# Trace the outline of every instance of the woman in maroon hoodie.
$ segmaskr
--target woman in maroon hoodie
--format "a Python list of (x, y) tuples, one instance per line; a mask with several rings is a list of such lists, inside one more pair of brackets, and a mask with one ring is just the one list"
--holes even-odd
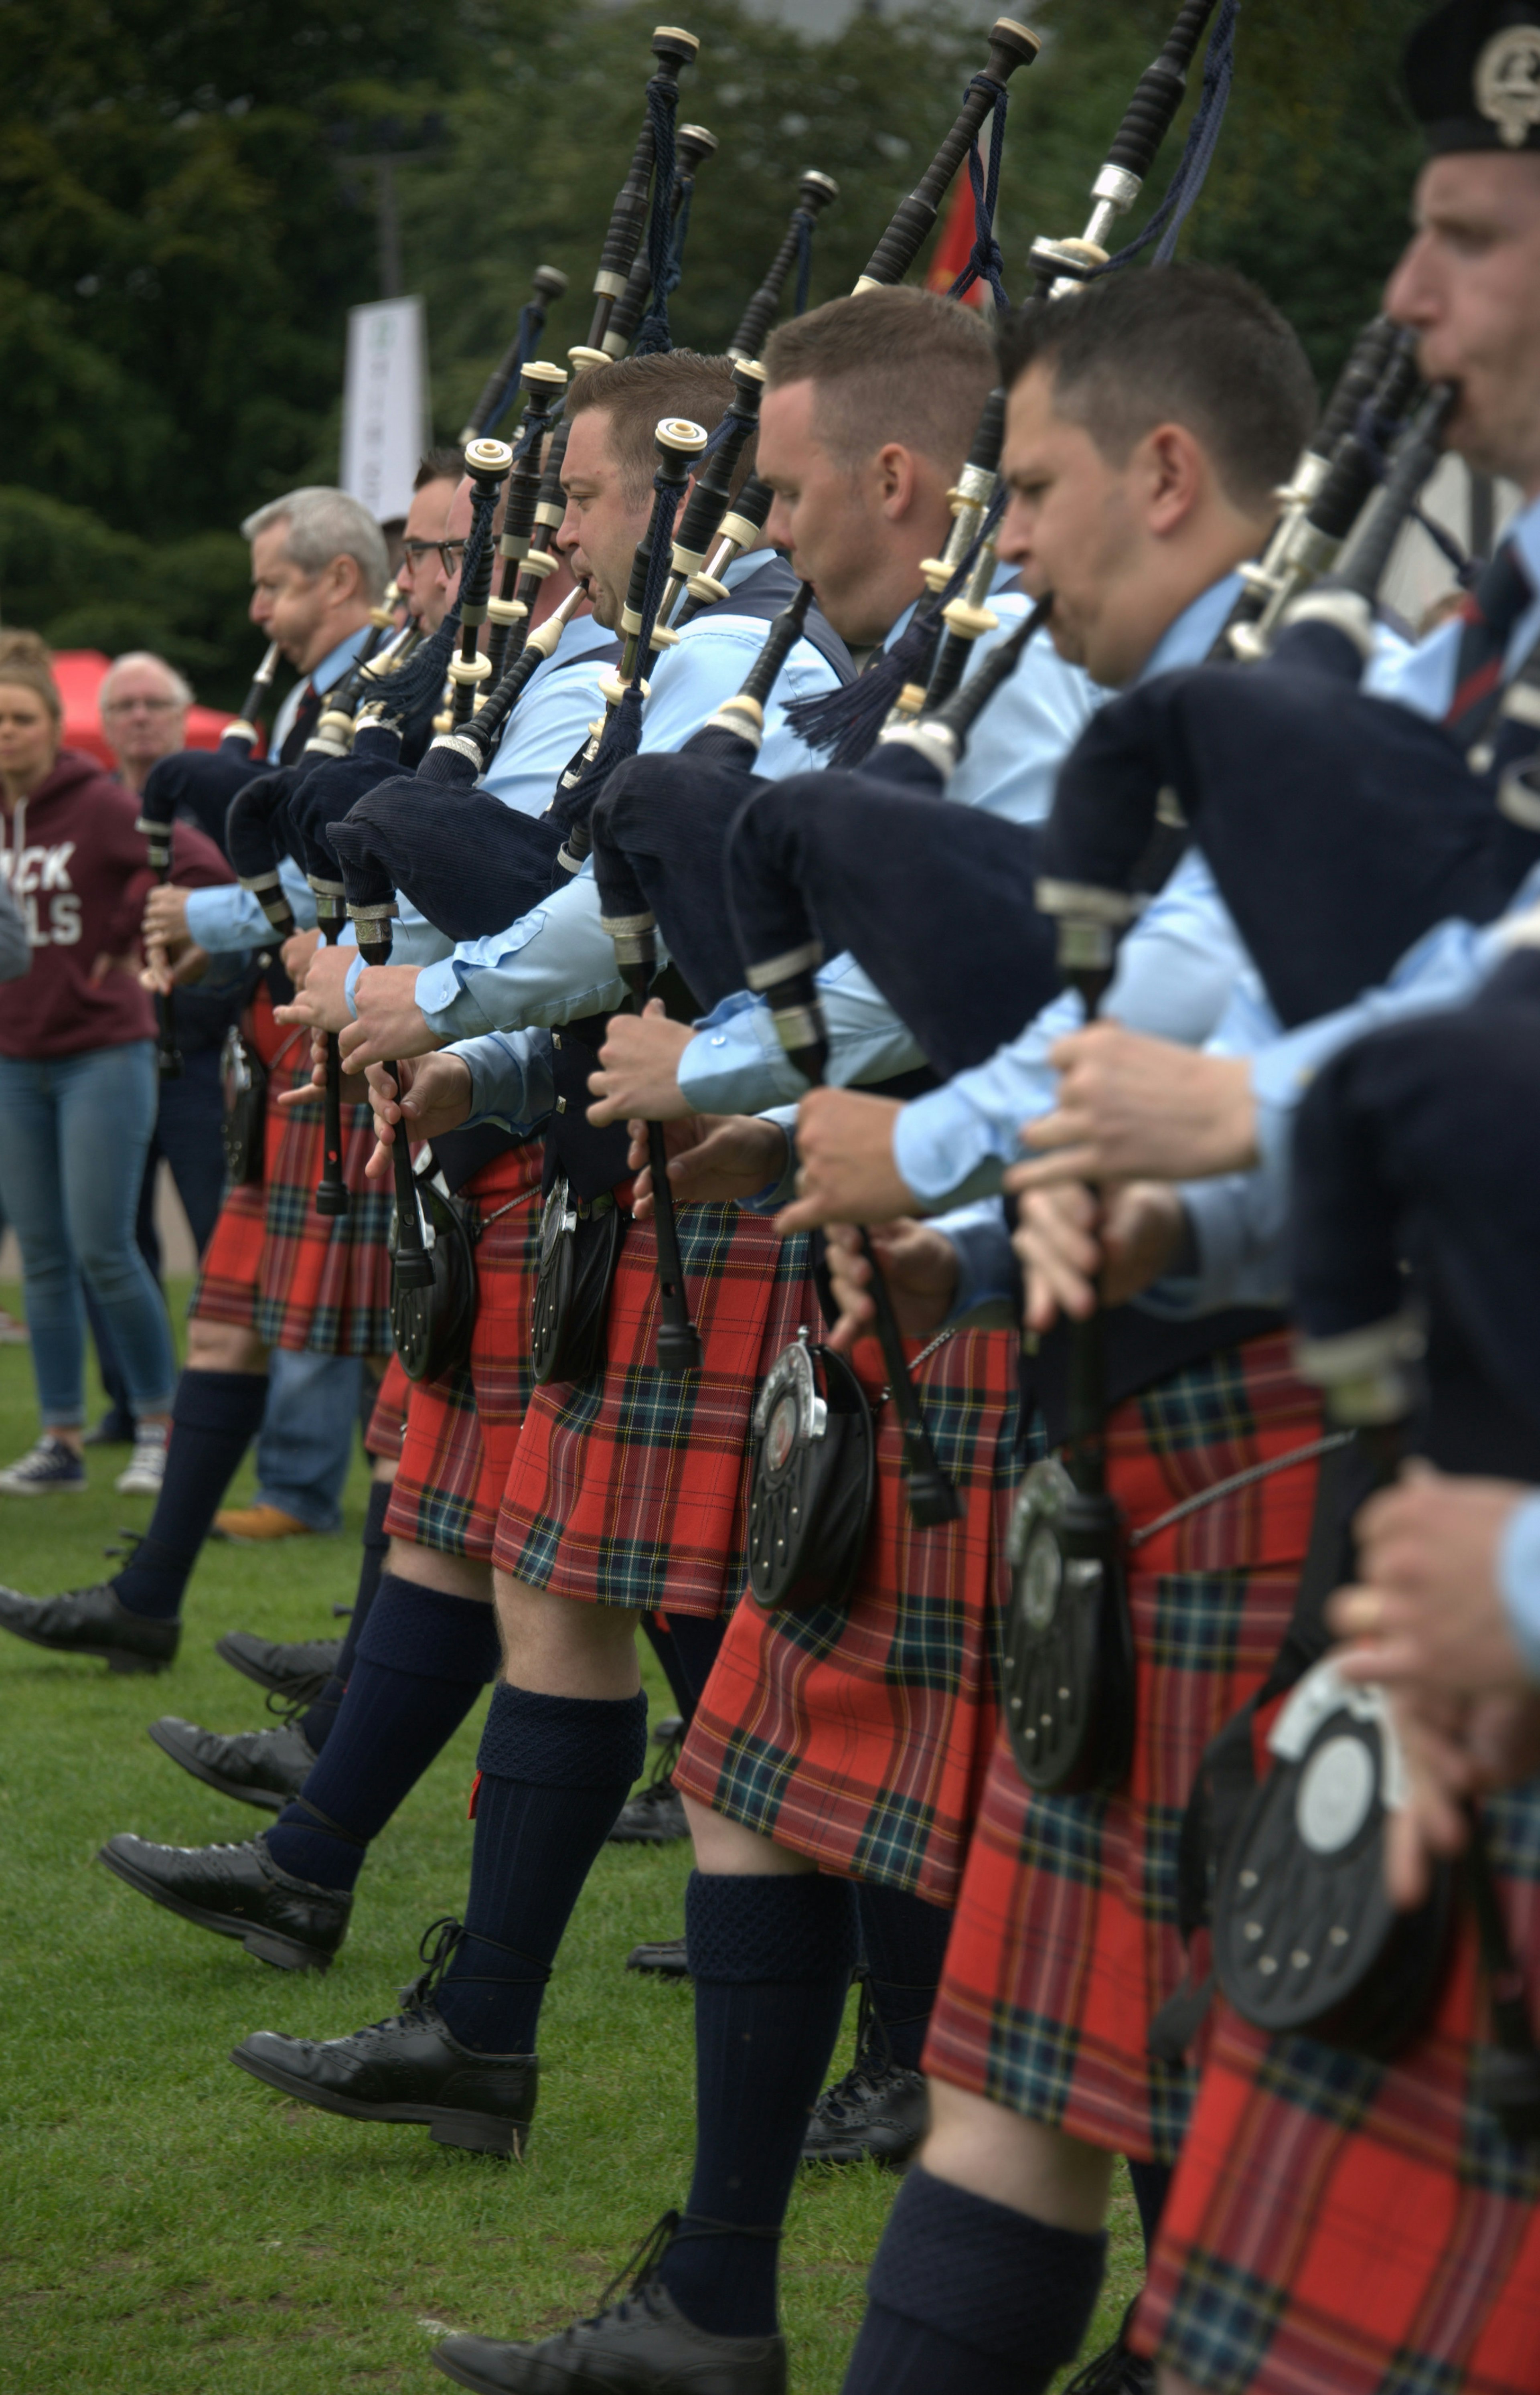
[[(85, 1488), (83, 1273), (101, 1306), (124, 1368), (137, 1425), (135, 1458), (123, 1479), (150, 1480), (163, 1450), (176, 1367), (164, 1300), (134, 1238), (137, 1199), (158, 1102), (153, 1007), (138, 980), (138, 933), (151, 878), (135, 798), (86, 757), (60, 748), (61, 708), (44, 643), (32, 633), (0, 633), (0, 868), (26, 922), (33, 961), (26, 978), (0, 986), (0, 1201), (21, 1246), (27, 1312), (44, 1429), (33, 1449), (0, 1475), (0, 1493), (26, 1495)], [(217, 849), (198, 831), (176, 827), (176, 880), (200, 886), (232, 878)]]

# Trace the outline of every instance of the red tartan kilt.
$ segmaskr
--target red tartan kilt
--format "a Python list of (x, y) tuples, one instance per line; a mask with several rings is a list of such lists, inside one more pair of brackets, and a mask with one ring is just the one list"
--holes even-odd
[(534, 1291), (538, 1262), (543, 1144), (536, 1139), (483, 1167), (460, 1192), (474, 1202), (485, 1227), (476, 1248), (477, 1308), (468, 1365), (435, 1382), (404, 1384), (408, 1391), (405, 1434), (385, 1525), (391, 1534), (441, 1552), (490, 1560), (501, 1496), (530, 1393), (529, 1349)]
[(269, 1071), (287, 1053), (292, 1057), (303, 1043), (308, 1055), (308, 1036), (304, 1031), (278, 1024), (274, 1019), (272, 998), (264, 980), (259, 984), (242, 1017), (241, 1029)]
[[(999, 1718), (999, 1608), (1007, 1585), (1002, 1545), (1013, 1495), (1017, 1379), (1016, 1333), (1006, 1330), (962, 1331), (918, 1370), (917, 1382), (938, 1457), (964, 1501), (964, 1518), (949, 1528), (916, 1531), (907, 1507), (899, 1431), (891, 1403), (879, 1415), (877, 1502), (867, 1553), (848, 1603), (802, 1615), (769, 1613), (747, 1599), (735, 1613), (674, 1774), (677, 1785), (718, 1810), (835, 1872), (901, 1887), (943, 1906), (954, 1903)], [(883, 1382), (879, 1351), (867, 1342), (855, 1357), (870, 1396)]]
[[(1533, 2395), (1540, 2389), (1540, 2145), (1506, 2139), (1469, 2091), (1473, 2036), (1485, 2032), (1485, 1998), (1468, 1911), (1431, 2027), (1391, 2065), (1376, 2064), (1299, 2037), (1270, 2042), (1219, 2004), (1190, 2126), (1165, 2208), (1133, 2341), (1203, 2388), (1281, 2395)], [(1540, 2032), (1540, 1783), (1532, 1782), (1484, 1807), (1510, 1940), (1524, 1971), (1532, 2019)]]
[(391, 1351), (388, 1236), (391, 1198), (387, 1185), (366, 1181), (364, 1170), (375, 1142), (368, 1105), (342, 1107), (342, 1174), (352, 1200), (348, 1216), (326, 1219), (314, 1211), (314, 1191), (321, 1175), (324, 1139), (321, 1094), (294, 1110), (280, 1110), (274, 1102), (280, 1088), (309, 1084), (309, 1042), (300, 1042), (272, 1078), (265, 1128), (264, 1185), (230, 1191), (203, 1264), (192, 1313), (250, 1330), (269, 1346), (336, 1355), (386, 1355)]
[[(1128, 1584), (1136, 1658), (1137, 1725), (1130, 1782), (1114, 1795), (1032, 1795), (1022, 1781), (1002, 1732), (993, 1753), (924, 2061), (935, 2074), (1104, 2148), (1143, 2160), (1175, 2159), (1195, 2083), (1188, 2066), (1159, 2063), (1146, 2050), (1149, 2021), (1183, 1981), (1187, 1960), (1176, 1925), (1177, 1847), (1182, 1816), (1205, 1745), (1264, 1679), (1285, 1631), (1308, 1540), (1318, 1466), (1312, 1458), (1218, 1500), (1131, 1553)], [(1288, 1339), (1278, 1334), (1204, 1359), (1117, 1409), (1109, 1426), (1108, 1481), (1129, 1533), (1245, 1467), (1304, 1448), (1321, 1434), (1320, 1398), (1293, 1377)]]
[(691, 1315), (702, 1339), (702, 1369), (680, 1379), (658, 1372), (653, 1362), (658, 1311), (655, 1238), (650, 1223), (629, 1223), (609, 1301), (606, 1364), (584, 1382), (535, 1388), (503, 1494), (493, 1556), (499, 1568), (531, 1585), (577, 1600), (711, 1618), (736, 1601), (746, 1577), (746, 1452), (756, 1384), (801, 1324), (818, 1320), (804, 1239), (781, 1241), (767, 1221), (735, 1206), (692, 1205), (678, 1210), (679, 1240)]
[(365, 1452), (377, 1460), (399, 1463), (405, 1433), (407, 1403), (411, 1385), (397, 1356), (392, 1355), (382, 1377), (364, 1441)]

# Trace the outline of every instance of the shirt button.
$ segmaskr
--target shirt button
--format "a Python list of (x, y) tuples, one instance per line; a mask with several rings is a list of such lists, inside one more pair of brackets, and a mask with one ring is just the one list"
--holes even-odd
[(725, 1035), (720, 1033), (711, 1035), (710, 1044), (717, 1049), (726, 1045)]

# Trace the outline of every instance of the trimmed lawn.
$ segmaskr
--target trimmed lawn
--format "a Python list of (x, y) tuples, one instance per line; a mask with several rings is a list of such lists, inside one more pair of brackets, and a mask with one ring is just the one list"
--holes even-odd
[[(214, 1639), (236, 1627), (292, 1639), (333, 1634), (330, 1608), (352, 1598), (366, 1477), (360, 1462), (352, 1477), (344, 1533), (261, 1550), (209, 1544), (192, 1583), (179, 1661), (160, 1678), (119, 1676), (0, 1637), (0, 1818), (6, 1836), (1, 1954), (7, 2029), (0, 2052), (0, 2387), (56, 2395), (318, 2395), (326, 2388), (427, 2391), (447, 2384), (425, 2365), (443, 2327), (538, 2335), (589, 2309), (638, 2239), (688, 2187), (693, 2093), (690, 1991), (622, 1971), (631, 1943), (679, 1929), (688, 1850), (606, 1849), (590, 1881), (559, 1958), (542, 2024), (543, 2090), (528, 2162), (517, 2166), (432, 2146), (425, 2130), (352, 2124), (275, 2097), (228, 2064), (229, 2048), (254, 2028), (329, 2037), (392, 2012), (425, 1927), (463, 1902), (471, 1835), (465, 1817), (480, 1712), (414, 1793), (366, 1864), (347, 1947), (324, 1979), (279, 1972), (150, 1905), (93, 1863), (99, 1844), (119, 1829), (188, 1845), (250, 1836), (268, 1819), (201, 1787), (147, 1740), (146, 1724), (166, 1711), (225, 1730), (262, 1726), (262, 1694), (215, 1658)], [(792, 2205), (785, 2254), (785, 2313), (796, 2395), (836, 2395), (894, 2180), (866, 2169), (803, 2177)], [(118, 1528), (145, 1527), (151, 1502), (112, 1492), (123, 1452), (93, 1453), (88, 1496), (0, 1501), (0, 1579), (36, 1595), (98, 1579)], [(1140, 2271), (1138, 2224), (1121, 2172), (1112, 2266), (1088, 2351), (1108, 2341)], [(36, 1429), (28, 1351), (0, 1349), (0, 1462), (22, 1452)], [(655, 1712), (670, 1703), (647, 1649), (643, 1662)]]

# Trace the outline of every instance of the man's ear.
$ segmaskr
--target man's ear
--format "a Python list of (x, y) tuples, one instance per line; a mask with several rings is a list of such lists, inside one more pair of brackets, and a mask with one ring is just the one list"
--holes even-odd
[(1205, 453), (1188, 428), (1170, 421), (1154, 427), (1137, 445), (1130, 460), (1134, 484), (1148, 531), (1157, 538), (1169, 538), (1186, 524), (1212, 482), (1212, 470)]
[(883, 514), (891, 522), (900, 522), (913, 506), (920, 478), (917, 460), (913, 453), (902, 443), (890, 443), (883, 445), (873, 459), (873, 469)]

